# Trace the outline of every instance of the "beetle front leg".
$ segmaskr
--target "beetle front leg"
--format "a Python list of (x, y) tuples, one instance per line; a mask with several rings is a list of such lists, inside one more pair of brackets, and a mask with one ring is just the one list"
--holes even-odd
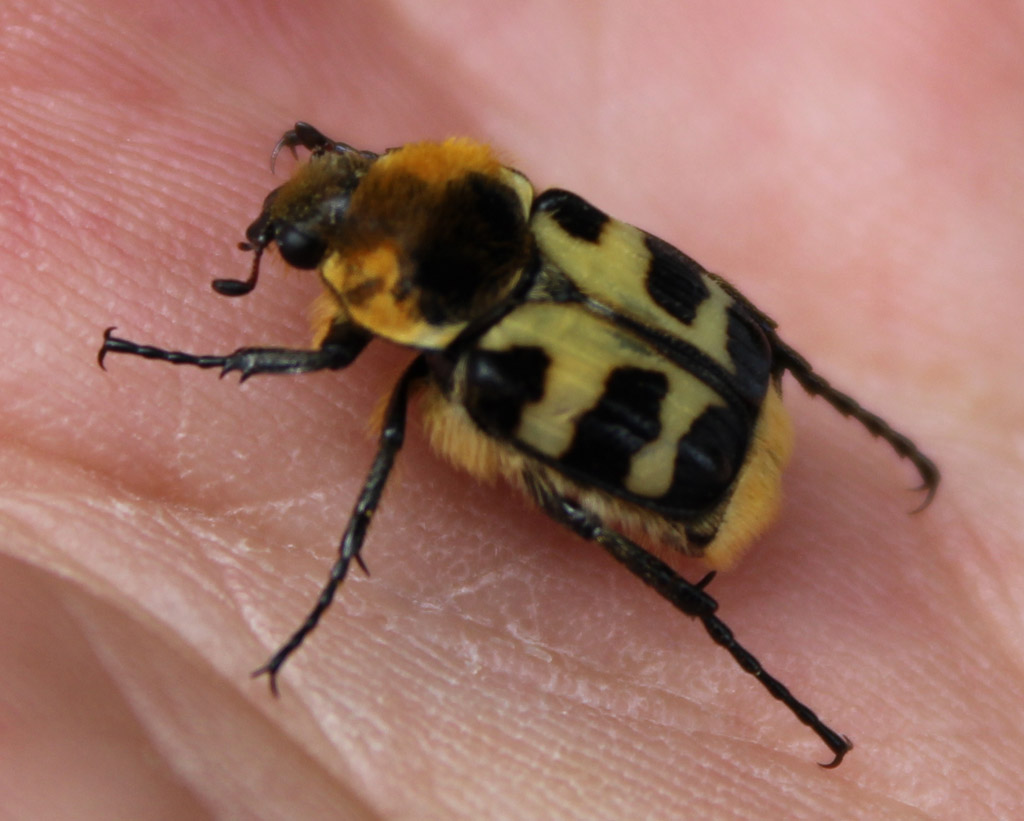
[(352, 152), (360, 155), (368, 159), (376, 159), (378, 155), (374, 152), (359, 150), (345, 143), (328, 138), (317, 129), (308, 123), (300, 121), (295, 123), (294, 128), (285, 132), (274, 147), (271, 157), (271, 168), (272, 174), (278, 156), (282, 150), (287, 149), (296, 157), (296, 147), (302, 147), (314, 153), (334, 152), (341, 154)]
[(240, 372), (242, 382), (253, 375), (266, 373), (281, 374), (296, 374), (328, 369), (341, 369), (352, 363), (367, 345), (373, 336), (351, 325), (339, 324), (333, 326), (318, 349), (294, 349), (270, 347), (244, 347), (226, 355), (199, 355), (144, 345), (112, 335), (113, 327), (106, 329), (103, 342), (97, 357), (98, 364), (105, 369), (104, 359), (108, 353), (121, 353), (134, 355), (178, 365), (190, 365), (204, 369), (219, 368), (222, 376), (234, 371)]

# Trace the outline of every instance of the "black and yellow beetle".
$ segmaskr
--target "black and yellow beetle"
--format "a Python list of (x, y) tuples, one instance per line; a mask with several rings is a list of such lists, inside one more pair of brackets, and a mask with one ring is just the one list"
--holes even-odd
[[(390, 394), (378, 451), (343, 537), (328, 581), (304, 623), (258, 672), (269, 674), (272, 688), (282, 665), (315, 627), (359, 552), (404, 435), (407, 401), (418, 390), (426, 429), (434, 449), (479, 478), (503, 477), (531, 497), (551, 517), (601, 546), (685, 614), (700, 619), (711, 637), (830, 747), (835, 767), (852, 745), (768, 674), (716, 615), (717, 603), (705, 590), (716, 568), (727, 567), (771, 523), (779, 504), (780, 478), (791, 448), (791, 432), (779, 389), (784, 372), (883, 439), (918, 469), (928, 505), (940, 480), (936, 467), (911, 441), (824, 380), (776, 333), (776, 324), (729, 285), (669, 244), (609, 216), (567, 190), (536, 192), (525, 175), (502, 165), (488, 146), (467, 139), (414, 143), (376, 155), (329, 139), (307, 123), (298, 123), (277, 142), (273, 155), (302, 146), (312, 154), (285, 184), (269, 193), (241, 248), (255, 252), (249, 280), (214, 280), (213, 289), (226, 296), (245, 295), (256, 286), (261, 255), (272, 243), (289, 266), (317, 271), (324, 287), (313, 349), (249, 348), (223, 356), (189, 354), (136, 344), (106, 332), (99, 357), (118, 352), (239, 374), (298, 373), (347, 367), (376, 336), (418, 351)], [(704, 560), (713, 571), (691, 584), (638, 543), (660, 543)]]

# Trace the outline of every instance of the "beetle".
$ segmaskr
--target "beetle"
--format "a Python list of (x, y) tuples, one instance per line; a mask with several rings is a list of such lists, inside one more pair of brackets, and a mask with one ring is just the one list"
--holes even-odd
[[(271, 191), (239, 247), (254, 254), (247, 280), (215, 279), (213, 289), (232, 298), (250, 293), (257, 285), (261, 256), (273, 245), (288, 266), (317, 272), (323, 285), (313, 346), (309, 350), (246, 346), (226, 355), (199, 355), (139, 344), (105, 332), (98, 360), (113, 352), (251, 376), (344, 369), (377, 337), (417, 352), (390, 393), (375, 458), (339, 545), (328, 580), (304, 622), (255, 675), (268, 674), (273, 692), (281, 666), (315, 628), (354, 561), (366, 570), (359, 552), (404, 437), (408, 399), (419, 393), (428, 440), (439, 453), (480, 479), (502, 477), (534, 500), (547, 515), (605, 550), (684, 614), (699, 619), (711, 637), (830, 748), (835, 768), (852, 746), (764, 669), (717, 615), (718, 602), (705, 590), (718, 569), (730, 566), (777, 515), (782, 472), (791, 451), (791, 429), (780, 395), (783, 373), (885, 441), (920, 473), (925, 508), (938, 488), (939, 471), (912, 441), (825, 380), (777, 334), (777, 324), (728, 283), (666, 242), (613, 218), (567, 190), (536, 191), (523, 173), (502, 164), (488, 145), (464, 138), (413, 143), (379, 153), (355, 149), (300, 121), (280, 138), (272, 153), (271, 168), (282, 150), (310, 152), (288, 181)], [(712, 569), (693, 584), (643, 546), (655, 542), (701, 559)]]

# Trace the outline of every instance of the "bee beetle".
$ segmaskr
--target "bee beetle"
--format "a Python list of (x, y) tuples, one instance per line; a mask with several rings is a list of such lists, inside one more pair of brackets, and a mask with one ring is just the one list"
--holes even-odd
[[(332, 140), (302, 121), (282, 136), (271, 155), (303, 147), (311, 154), (287, 182), (270, 192), (240, 247), (255, 254), (248, 280), (214, 279), (213, 288), (223, 296), (244, 296), (256, 287), (261, 256), (271, 245), (294, 268), (316, 271), (324, 287), (312, 349), (246, 347), (226, 355), (196, 355), (138, 344), (105, 332), (98, 362), (115, 352), (251, 376), (345, 369), (377, 336), (417, 352), (390, 394), (375, 458), (343, 536), (328, 580), (304, 623), (255, 675), (268, 673), (275, 694), (278, 670), (318, 624), (353, 561), (365, 568), (359, 552), (404, 436), (408, 400), (417, 391), (429, 440), (436, 451), (481, 480), (502, 477), (534, 500), (547, 515), (603, 548), (683, 613), (700, 620), (713, 640), (825, 742), (837, 766), (852, 746), (761, 667), (716, 614), (718, 602), (705, 590), (716, 569), (730, 566), (777, 515), (782, 472), (791, 451), (791, 429), (781, 401), (781, 377), (787, 370), (804, 389), (862, 424), (918, 469), (927, 506), (940, 482), (937, 468), (911, 441), (824, 380), (777, 333), (776, 324), (729, 284), (662, 240), (611, 217), (571, 192), (554, 188), (538, 194), (524, 174), (502, 164), (489, 146), (467, 139), (414, 143), (376, 154)], [(703, 560), (712, 571), (693, 584), (640, 545), (658, 543)]]

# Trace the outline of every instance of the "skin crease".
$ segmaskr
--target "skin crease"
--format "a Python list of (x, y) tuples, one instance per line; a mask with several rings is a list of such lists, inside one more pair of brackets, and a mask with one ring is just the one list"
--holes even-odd
[[(999, 818), (1014, 814), (1024, 751), (1024, 555), (1021, 548), (1022, 184), (1023, 19), (1017, 4), (864, 3), (671, 4), (649, 7), (516, 4), (501, 19), (472, 3), (311, 3), (280, 9), (271, 3), (146, 4), (96, 1), (91, 4), (14, 2), (5, 7), (0, 128), (0, 299), (5, 357), (0, 394), (0, 654), (0, 788), (8, 817), (483, 818)], [(500, 488), (479, 487), (432, 457), (415, 425), (364, 552), (373, 577), (354, 573), (317, 633), (283, 671), (279, 701), (246, 677), (299, 622), (318, 590), (374, 449), (363, 422), (409, 357), (376, 344), (347, 373), (248, 381), (116, 356), (103, 375), (93, 359), (106, 325), (135, 340), (211, 354), (246, 344), (305, 344), (314, 279), (269, 259), (258, 289), (240, 301), (215, 296), (209, 279), (246, 276), (249, 258), (232, 248), (276, 181), (265, 168), (272, 142), (298, 118), (365, 149), (461, 132), (496, 142), (541, 188), (558, 184), (667, 239), (727, 277), (781, 324), (783, 336), (837, 384), (915, 438), (945, 473), (933, 507), (912, 517), (911, 467), (787, 381), (798, 441), (781, 519), (735, 571), (713, 582), (724, 620), (776, 676), (858, 746), (837, 771), (819, 771), (829, 752), (693, 625), (606, 558)]]

